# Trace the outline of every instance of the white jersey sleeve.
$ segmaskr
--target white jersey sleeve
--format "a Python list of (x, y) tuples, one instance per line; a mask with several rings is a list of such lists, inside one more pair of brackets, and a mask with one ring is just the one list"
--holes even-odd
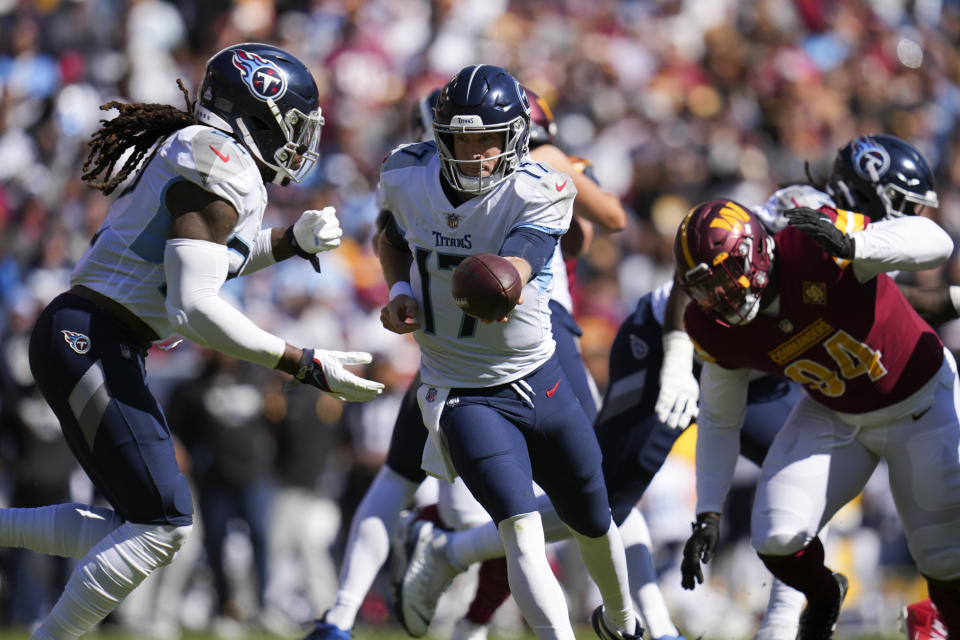
[(233, 277), (241, 272), (248, 259), (261, 227), (267, 196), (257, 165), (248, 151), (226, 134), (206, 126), (194, 125), (180, 130), (163, 140), (132, 183), (112, 205), (103, 224), (72, 273), (71, 283), (84, 285), (105, 295), (122, 304), (146, 322), (163, 339), (175, 332), (166, 314), (165, 296), (164, 253), (173, 218), (166, 206), (166, 192), (175, 183), (186, 180), (195, 184), (230, 203), (238, 212), (238, 221), (227, 241), (228, 255), (228, 276)]
[(696, 465), (697, 502), (696, 513), (711, 512), (722, 512), (723, 503), (731, 485), (740, 447), (739, 435), (746, 413), (748, 387), (751, 369), (730, 370), (710, 362), (705, 362), (701, 371), (700, 382), (700, 406), (697, 421)]

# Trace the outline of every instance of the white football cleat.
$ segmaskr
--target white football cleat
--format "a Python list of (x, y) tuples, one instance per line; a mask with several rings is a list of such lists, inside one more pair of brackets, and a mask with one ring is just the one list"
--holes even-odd
[(451, 640), (487, 640), (489, 626), (475, 623), (465, 617), (458, 620), (455, 624), (452, 633)]
[(398, 618), (410, 637), (420, 637), (426, 635), (435, 612), (439, 598), (461, 571), (447, 559), (445, 551), (447, 535), (430, 521), (415, 520), (410, 527), (405, 546), (406, 566), (399, 580), (395, 576), (391, 581), (394, 587), (395, 607)]

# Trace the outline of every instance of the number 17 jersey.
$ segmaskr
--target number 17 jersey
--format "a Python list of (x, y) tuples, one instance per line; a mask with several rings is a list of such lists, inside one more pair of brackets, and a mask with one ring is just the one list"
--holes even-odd
[(404, 145), (395, 149), (382, 165), (378, 193), (378, 205), (392, 213), (413, 255), (409, 279), (419, 306), (419, 329), (413, 334), (421, 350), (421, 373), (424, 383), (440, 386), (474, 388), (505, 384), (529, 374), (549, 359), (555, 348), (551, 330), (549, 303), (553, 278), (549, 259), (539, 274), (523, 287), (523, 303), (516, 306), (507, 322), (486, 324), (463, 313), (453, 300), (450, 284), (455, 267), (467, 256), (479, 253), (499, 253), (505, 239), (514, 229), (528, 227), (559, 238), (569, 227), (576, 190), (568, 176), (540, 163), (525, 161), (508, 178), (488, 192), (458, 205), (450, 202), (441, 185), (440, 162), (433, 142)]

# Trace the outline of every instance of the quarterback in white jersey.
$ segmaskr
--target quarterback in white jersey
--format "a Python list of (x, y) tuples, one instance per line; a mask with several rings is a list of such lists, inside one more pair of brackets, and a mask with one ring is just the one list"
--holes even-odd
[[(463, 68), (443, 87), (434, 110), (435, 144), (427, 143), (403, 146), (392, 153), (382, 168), (378, 202), (391, 214), (380, 240), (380, 258), (392, 297), (380, 315), (385, 328), (398, 333), (413, 332), (421, 351), (423, 384), (417, 398), (437, 451), (436, 473), (450, 480), (458, 474), (497, 524), (506, 554), (510, 584), (524, 617), (539, 638), (574, 638), (562, 591), (546, 560), (543, 530), (533, 490), (534, 480), (546, 491), (575, 538), (605, 603), (593, 614), (594, 628), (601, 637), (633, 638), (642, 633), (629, 601), (623, 545), (610, 514), (600, 466), (601, 456), (590, 422), (570, 388), (554, 351), (548, 304), (551, 284), (549, 265), (558, 240), (570, 224), (574, 191), (570, 177), (526, 160), (531, 109), (522, 88), (506, 70), (488, 64)], [(481, 323), (468, 317), (454, 304), (450, 288), (451, 271), (462, 258), (480, 252), (498, 253), (512, 263), (525, 283), (521, 302), (501, 322)], [(396, 610), (407, 627), (407, 618), (428, 618), (433, 613), (418, 606), (415, 592), (402, 591)], [(427, 540), (410, 540), (414, 546)]]
[(554, 173), (548, 166), (525, 161), (483, 198), (473, 198), (457, 206), (448, 199), (441, 182), (440, 162), (434, 142), (423, 142), (400, 147), (389, 156), (382, 167), (378, 199), (381, 209), (392, 211), (396, 225), (414, 256), (409, 279), (420, 308), (418, 320), (422, 329), (414, 334), (421, 348), (423, 382), (444, 387), (483, 387), (512, 382), (538, 368), (554, 351), (548, 304), (553, 286), (552, 260), (547, 262), (535, 277), (524, 285), (521, 303), (511, 312), (511, 322), (486, 324), (466, 315), (454, 302), (450, 293), (453, 270), (462, 259), (474, 253), (498, 253), (510, 233), (527, 227), (558, 239), (569, 228), (576, 189), (566, 175)]
[(190, 113), (165, 105), (108, 103), (121, 113), (95, 133), (83, 178), (108, 195), (130, 179), (73, 273), (70, 290), (59, 295), (40, 314), (30, 339), (29, 362), (37, 385), (59, 419), (65, 439), (79, 463), (111, 508), (77, 504), (0, 510), (0, 544), (80, 559), (61, 597), (30, 638), (42, 640), (76, 639), (101, 621), (150, 573), (170, 562), (192, 527), (192, 499), (187, 481), (178, 468), (169, 426), (146, 381), (145, 359), (151, 344), (177, 333), (229, 355), (294, 374), (297, 379), (347, 400), (371, 400), (383, 386), (348, 372), (342, 365), (369, 361), (369, 354), (332, 352), (296, 347), (260, 328), (218, 294), (226, 279), (296, 255), (311, 260), (317, 252), (337, 247), (341, 233), (333, 208), (304, 212), (290, 228), (261, 229), (268, 179), (280, 184), (301, 180), (317, 162), (321, 119), (317, 85), (304, 64), (285, 51), (268, 45), (248, 43), (224, 49), (208, 60), (195, 107)]

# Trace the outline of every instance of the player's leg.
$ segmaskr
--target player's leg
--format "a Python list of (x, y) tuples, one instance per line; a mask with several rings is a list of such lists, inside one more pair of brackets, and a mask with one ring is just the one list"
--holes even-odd
[(361, 605), (389, 555), (391, 534), (397, 526), (401, 511), (409, 506), (425, 475), (420, 466), (421, 457), (427, 434), (416, 399), (416, 390), (420, 385), (418, 375), (411, 384), (404, 397), (396, 420), (385, 465), (379, 470), (358, 506), (351, 522), (339, 578), (335, 603), (316, 624), (314, 629), (304, 640), (320, 640), (324, 638), (347, 638), (354, 624)]
[(909, 548), (920, 572), (926, 577), (930, 596), (951, 638), (960, 637), (960, 539), (957, 534), (960, 524), (960, 402), (960, 385), (957, 381), (952, 355), (947, 354), (931, 405), (912, 412), (900, 422), (889, 426), (883, 442), (883, 454), (888, 466), (889, 482), (896, 506), (902, 521)]
[[(558, 302), (550, 300), (552, 334), (556, 344), (556, 354), (573, 391), (591, 422), (595, 420), (597, 413), (597, 404), (594, 394), (595, 385), (590, 384), (589, 374), (583, 362), (578, 342), (582, 332), (572, 315)], [(510, 595), (505, 561), (500, 558), (484, 561), (478, 572), (476, 594), (464, 617), (465, 623), (456, 627), (453, 640), (468, 640), (457, 635), (461, 632), (468, 631), (470, 640), (481, 640), (486, 634), (485, 630), (497, 609)], [(457, 530), (463, 527), (454, 526)]]
[[(573, 393), (562, 388), (565, 377), (557, 359), (553, 358), (525, 379), (535, 393), (544, 392), (544, 396), (536, 399), (536, 420), (527, 436), (535, 480), (549, 496), (560, 518), (571, 531), (585, 565), (600, 592), (603, 602), (602, 622), (629, 635), (636, 634), (639, 627), (630, 599), (625, 554), (619, 532), (610, 514), (610, 505), (603, 476), (601, 451), (592, 427)], [(548, 397), (545, 392), (552, 389)]]
[(763, 463), (751, 520), (752, 542), (764, 563), (774, 576), (806, 595), (807, 605), (801, 617), (798, 638), (830, 638), (846, 591), (846, 578), (831, 571), (824, 563), (824, 549), (817, 535), (821, 527), (838, 509), (858, 495), (880, 459), (856, 439), (857, 429), (839, 421), (833, 412), (806, 396), (799, 402), (776, 437)]
[[(533, 408), (509, 384), (492, 389), (464, 390), (456, 399), (454, 406), (448, 405), (441, 418), (441, 427), (447, 440), (452, 461), (467, 486), (496, 523), (507, 561), (509, 583), (515, 599), (529, 625), (539, 637), (572, 638), (572, 631), (562, 591), (547, 561), (543, 529), (533, 488), (533, 476), (527, 439), (518, 426), (534, 423)], [(440, 591), (453, 579), (450, 575)], [(411, 584), (405, 578), (404, 591)], [(432, 608), (424, 612), (432, 617)]]
[[(145, 383), (144, 357), (147, 345), (139, 344), (119, 322), (96, 306), (66, 293), (50, 304), (38, 320), (30, 344), (30, 363), (36, 382), (60, 420), (65, 439), (96, 488), (108, 500), (123, 523), (94, 544), (80, 560), (59, 600), (33, 637), (64, 639), (80, 637), (106, 616), (151, 572), (171, 561), (192, 525), (192, 500), (187, 482), (177, 466), (171, 436), (162, 411)], [(77, 532), (71, 544), (76, 548), (84, 547), (83, 534)]]
[[(742, 454), (760, 467), (775, 438), (790, 412), (804, 395), (802, 388), (797, 384), (771, 376), (766, 376), (750, 383), (748, 391), (748, 403), (746, 416), (740, 434)], [(765, 613), (753, 640), (792, 640), (796, 638), (800, 615), (806, 602), (806, 597), (774, 576)], [(825, 540), (827, 524), (818, 533), (821, 543)]]
[(653, 638), (669, 638), (681, 635), (672, 621), (660, 588), (651, 553), (651, 540), (642, 514), (634, 508), (663, 464), (682, 430), (671, 428), (657, 420), (654, 409), (659, 389), (659, 373), (662, 362), (662, 328), (653, 315), (651, 295), (640, 298), (636, 310), (621, 325), (611, 347), (609, 371), (610, 381), (595, 428), (599, 444), (603, 454), (603, 471), (614, 520), (620, 528), (626, 552), (631, 594)]

